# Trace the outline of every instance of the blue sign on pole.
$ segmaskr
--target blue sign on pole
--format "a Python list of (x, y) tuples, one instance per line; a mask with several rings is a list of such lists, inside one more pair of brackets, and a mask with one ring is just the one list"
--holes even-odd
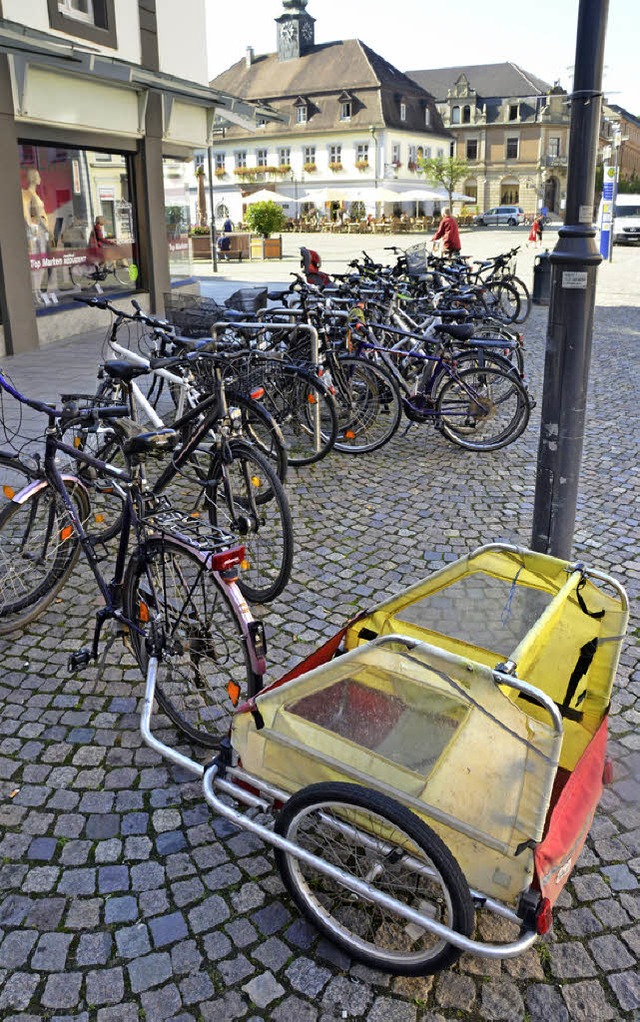
[(615, 179), (615, 167), (605, 164), (604, 169), (603, 186), (599, 228), (600, 230), (600, 239), (599, 250), (604, 259), (608, 259), (612, 242), (614, 185)]

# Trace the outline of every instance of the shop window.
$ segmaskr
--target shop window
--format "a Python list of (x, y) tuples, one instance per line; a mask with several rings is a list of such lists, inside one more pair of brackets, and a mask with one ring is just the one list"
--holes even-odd
[(189, 188), (193, 180), (193, 172), (188, 163), (171, 159), (166, 157), (163, 161), (163, 173), (165, 208), (165, 218), (170, 275), (172, 282), (191, 276), (192, 271), (190, 241), (189, 237), (192, 226), (198, 223), (197, 199), (192, 211), (191, 206), (193, 199)]
[(474, 179), (467, 179), (464, 183), (463, 187), (463, 191), (469, 198), (473, 203), (477, 203), (477, 181)]
[(115, 17), (115, 0), (47, 0), (50, 27), (70, 35), (89, 40), (111, 48), (117, 48), (117, 39)]
[(126, 158), (122, 168), (123, 154), (109, 154), (118, 165), (117, 170), (97, 165), (96, 152), (83, 149), (33, 145), (22, 143), (19, 147), (21, 167), (22, 206), (28, 243), (30, 269), (34, 303), (38, 307), (53, 306), (71, 302), (79, 290), (102, 291), (134, 289), (138, 275), (134, 210), (130, 198), (130, 169)]

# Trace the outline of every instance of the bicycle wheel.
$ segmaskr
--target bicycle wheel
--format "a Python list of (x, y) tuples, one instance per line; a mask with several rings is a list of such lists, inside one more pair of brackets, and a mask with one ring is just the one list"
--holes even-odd
[(275, 419), (281, 429), (287, 448), (289, 465), (300, 467), (318, 462), (332, 450), (338, 433), (337, 413), (333, 397), (323, 382), (314, 373), (303, 368), (277, 360), (259, 359), (252, 368), (260, 370), (264, 392), (261, 402)]
[(532, 303), (529, 291), (526, 284), (519, 278), (515, 276), (508, 276), (507, 283), (516, 289), (520, 302), (520, 310), (515, 321), (518, 324), (525, 322), (529, 315), (532, 307)]
[(436, 409), (439, 427), (447, 438), (465, 449), (478, 451), (497, 450), (512, 442), (520, 436), (528, 423), (531, 405), (525, 389), (513, 372), (486, 365), (487, 366), (462, 369), (442, 386), (436, 398)]
[(402, 411), (401, 399), (396, 383), (387, 371), (376, 365), (356, 356), (341, 356), (332, 367), (332, 377), (335, 389), (335, 397), (338, 410), (339, 435), (334, 447), (340, 452), (357, 454), (375, 451), (389, 441), (399, 427)]
[[(79, 541), (62, 498), (47, 482), (43, 487), (32, 494), (23, 503), (9, 502), (0, 510), (0, 636), (24, 626), (38, 617), (55, 597), (70, 575), (79, 555)], [(86, 520), (89, 513), (89, 504), (85, 490), (79, 486), (70, 486), (68, 491), (82, 521)]]
[(111, 270), (117, 282), (124, 286), (132, 287), (132, 280), (129, 271), (129, 264), (124, 262), (121, 260), (115, 260), (111, 266)]
[(511, 284), (505, 281), (496, 281), (487, 286), (495, 304), (493, 313), (505, 322), (516, 322), (520, 313), (521, 304), (518, 292)]
[(95, 285), (98, 279), (94, 265), (89, 263), (79, 263), (69, 267), (69, 273), (71, 280), (75, 286), (84, 290)]
[(288, 454), (286, 442), (281, 429), (273, 416), (259, 401), (247, 396), (232, 388), (226, 387), (226, 398), (228, 407), (239, 407), (242, 417), (242, 431), (244, 438), (257, 447), (260, 452), (274, 465), (279, 479), (283, 484), (286, 480), (288, 465)]
[[(124, 612), (128, 618), (144, 629), (150, 618), (162, 631), (164, 646), (158, 668), (156, 695), (158, 703), (180, 730), (192, 740), (207, 747), (216, 747), (228, 733), (230, 717), (241, 693), (244, 698), (254, 694), (254, 681), (240, 624), (226, 586), (195, 551), (169, 537), (150, 538), (132, 557), (127, 568), (124, 592)], [(145, 636), (131, 629), (131, 639), (134, 652), (142, 671), (146, 674), (148, 655)]]
[[(322, 783), (301, 789), (288, 800), (276, 821), (275, 832), (355, 878), (367, 882), (380, 892), (468, 937), (474, 926), (474, 910), (468, 886), (457, 862), (434, 831), (407, 808), (376, 791), (350, 783)], [(321, 873), (290, 853), (276, 849), (275, 856), (284, 884), (302, 913), (328, 938), (358, 960), (375, 969), (407, 976), (426, 975), (451, 966), (461, 954), (457, 948), (372, 900), (364, 900), (340, 882)]]
[(510, 362), (516, 369), (520, 377), (524, 377), (525, 372), (524, 355), (524, 349), (522, 343), (510, 331), (506, 326), (501, 326), (497, 323), (493, 325), (482, 324), (474, 325), (474, 338), (482, 340), (495, 340), (495, 352)]
[(258, 450), (243, 440), (232, 440), (228, 445), (228, 455), (220, 457), (218, 453), (196, 452), (185, 467), (185, 473), (198, 483), (211, 524), (234, 534), (246, 549), (239, 586), (247, 601), (259, 603), (269, 602), (282, 592), (290, 578), (293, 556), (293, 531), (290, 511), (286, 493), (272, 465)]

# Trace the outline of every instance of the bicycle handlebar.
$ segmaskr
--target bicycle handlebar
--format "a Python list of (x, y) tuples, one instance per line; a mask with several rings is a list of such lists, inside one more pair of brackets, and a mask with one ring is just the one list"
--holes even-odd
[(132, 304), (135, 310), (134, 314), (128, 313), (112, 305), (108, 299), (104, 297), (94, 296), (75, 296), (73, 300), (92, 307), (110, 311), (120, 320), (124, 319), (132, 321), (141, 321), (153, 328), (168, 331), (173, 331), (174, 327), (168, 320), (161, 319), (147, 315), (142, 309), (137, 300), (132, 299)]
[(63, 407), (59, 408), (40, 401), (28, 398), (16, 389), (4, 376), (0, 369), (0, 388), (9, 394), (21, 403), (51, 418), (59, 419), (66, 426), (70, 425), (73, 420), (84, 424), (91, 424), (101, 419), (129, 416), (129, 409), (127, 405), (93, 406), (78, 408), (74, 401), (63, 402)]

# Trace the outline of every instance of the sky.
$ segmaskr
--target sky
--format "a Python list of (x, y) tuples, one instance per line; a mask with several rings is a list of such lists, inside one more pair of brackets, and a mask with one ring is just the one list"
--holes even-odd
[[(572, 88), (579, 0), (480, 0), (460, 0), (450, 6), (423, 0), (397, 0), (391, 5), (375, 0), (308, 0), (307, 12), (316, 19), (315, 36), (317, 44), (338, 39), (359, 38), (401, 71), (511, 61), (552, 85), (558, 79), (567, 92)], [(212, 78), (245, 56), (246, 46), (252, 46), (257, 54), (276, 51), (276, 17), (283, 13), (281, 0), (207, 0), (209, 71)], [(608, 100), (640, 117), (640, 76), (638, 72), (640, 29), (640, 0), (609, 0), (603, 85)]]

